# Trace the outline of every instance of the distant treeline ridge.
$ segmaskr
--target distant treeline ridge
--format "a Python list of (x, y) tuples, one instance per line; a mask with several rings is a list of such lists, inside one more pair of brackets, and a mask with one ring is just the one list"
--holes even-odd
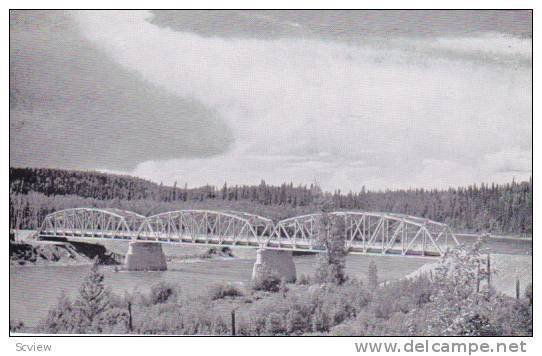
[(139, 178), (94, 172), (74, 171), (55, 169), (21, 168), (10, 168), (10, 228), (34, 228), (40, 225), (46, 215), (57, 210), (75, 207), (115, 207), (134, 211), (144, 215), (149, 215), (170, 210), (195, 208), (240, 210), (265, 216), (277, 220), (300, 214), (315, 212), (323, 197), (330, 199), (337, 210), (357, 210), (395, 212), (413, 215), (447, 223), (458, 231), (502, 233), (532, 235), (532, 178), (525, 182), (513, 182), (506, 184), (485, 184), (439, 190), (411, 189), (372, 191), (363, 188), (358, 192), (324, 192), (315, 184), (295, 186), (291, 183), (284, 183), (279, 186), (268, 185), (263, 181), (258, 185), (242, 185), (228, 186), (226, 182), (220, 189), (209, 185), (197, 188), (178, 187), (176, 183), (172, 186), (166, 186)]

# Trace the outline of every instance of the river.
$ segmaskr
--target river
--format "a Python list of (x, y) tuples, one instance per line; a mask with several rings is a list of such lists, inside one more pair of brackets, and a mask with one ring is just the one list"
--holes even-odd
[[(112, 292), (120, 295), (126, 291), (131, 292), (135, 290), (144, 293), (148, 292), (152, 285), (161, 281), (177, 284), (188, 294), (202, 294), (211, 285), (219, 282), (246, 283), (250, 281), (254, 259), (239, 259), (210, 259), (187, 261), (168, 261), (168, 271), (156, 272), (141, 272), (127, 271), (115, 272), (114, 266), (104, 266), (100, 267), (105, 276), (105, 284)], [(35, 326), (41, 320), (47, 316), (48, 310), (54, 306), (63, 291), (72, 298), (76, 296), (80, 285), (85, 275), (90, 269), (90, 265), (66, 266), (52, 265), (48, 266), (10, 266), (10, 320), (22, 321), (26, 326)], [(364, 279), (370, 261), (376, 262), (381, 280), (391, 280), (403, 277), (426, 263), (434, 260), (426, 258), (406, 257), (349, 255), (346, 262), (347, 273)], [(311, 275), (314, 270), (315, 256), (294, 257), (298, 276), (302, 274)]]

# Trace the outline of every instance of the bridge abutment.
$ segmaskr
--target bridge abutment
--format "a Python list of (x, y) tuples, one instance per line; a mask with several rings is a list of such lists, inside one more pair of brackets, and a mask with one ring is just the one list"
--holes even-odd
[(256, 261), (253, 268), (252, 279), (264, 278), (268, 275), (274, 274), (288, 282), (294, 282), (296, 279), (296, 269), (291, 250), (287, 251), (263, 249), (258, 249), (257, 254)]
[(125, 257), (124, 268), (130, 271), (162, 271), (167, 270), (167, 265), (165, 256), (160, 243), (143, 241), (134, 241), (129, 244), (128, 252)]

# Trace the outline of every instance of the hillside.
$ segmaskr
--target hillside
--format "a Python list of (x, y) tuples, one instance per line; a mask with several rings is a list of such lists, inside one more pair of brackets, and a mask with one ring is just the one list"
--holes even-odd
[(10, 228), (37, 228), (47, 213), (64, 208), (87, 206), (121, 208), (148, 215), (169, 210), (196, 208), (241, 210), (269, 217), (276, 220), (300, 214), (318, 211), (320, 202), (324, 199), (331, 201), (337, 210), (352, 210), (385, 211), (409, 214), (447, 223), (458, 231), (488, 231), (494, 233), (532, 235), (532, 179), (526, 182), (512, 182), (504, 185), (486, 184), (437, 190), (417, 189), (374, 191), (363, 189), (358, 192), (324, 192), (315, 184), (295, 186), (291, 183), (284, 183), (279, 186), (268, 185), (263, 181), (258, 185), (241, 185), (229, 186), (226, 182), (223, 187), (205, 186), (197, 188), (179, 188), (176, 184), (171, 187), (134, 177), (91, 172), (28, 168), (10, 168)]

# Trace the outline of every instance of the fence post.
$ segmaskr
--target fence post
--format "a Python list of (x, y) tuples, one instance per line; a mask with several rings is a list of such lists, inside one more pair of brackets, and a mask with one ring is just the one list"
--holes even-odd
[(234, 336), (236, 335), (235, 315), (235, 310), (233, 309), (231, 312), (231, 335)]
[(477, 267), (476, 284), (476, 292), (478, 293), (480, 290), (480, 262), (478, 262)]
[(491, 270), (490, 255), (488, 252), (487, 257), (487, 273), (488, 289), (491, 287)]
[(129, 322), (128, 327), (130, 332), (133, 331), (132, 311), (132, 307), (131, 309), (132, 303), (130, 302), (128, 302), (128, 306)]

